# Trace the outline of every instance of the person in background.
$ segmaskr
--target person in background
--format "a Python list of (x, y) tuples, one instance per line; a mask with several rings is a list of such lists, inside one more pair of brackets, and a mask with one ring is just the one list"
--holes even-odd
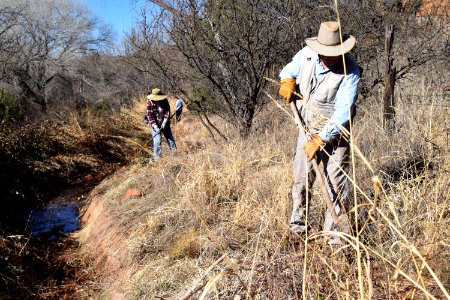
[(176, 144), (174, 139), (172, 133), (170, 126), (170, 106), (166, 95), (162, 93), (160, 89), (156, 88), (147, 96), (147, 116), (148, 124), (152, 131), (153, 148), (154, 160), (158, 160), (161, 155), (161, 133), (166, 138), (169, 148), (173, 154), (176, 152)]
[[(290, 220), (290, 230), (300, 234), (306, 231), (305, 217), (306, 213), (306, 199), (312, 200), (310, 192), (316, 175), (313, 170), (311, 161), (315, 156), (318, 162), (323, 164), (323, 173), (337, 218), (347, 220), (339, 224), (349, 224), (346, 214), (349, 208), (349, 182), (348, 175), (350, 159), (350, 153), (349, 136), (345, 133), (354, 114), (358, 92), (358, 85), (360, 78), (360, 69), (358, 65), (348, 53), (357, 42), (353, 36), (341, 36), (338, 22), (322, 22), (317, 37), (305, 39), (306, 46), (296, 54), (291, 62), (284, 67), (280, 73), (280, 88), (279, 93), (288, 105), (295, 99), (293, 92), (298, 90), (302, 97), (301, 101), (296, 101), (296, 107), (304, 122), (311, 138), (305, 139), (299, 130), (298, 139), (293, 169), (294, 173), (294, 181), (291, 191), (293, 202), (293, 208)], [(325, 214), (324, 230), (339, 232), (350, 233), (350, 226), (341, 226), (334, 224), (331, 211), (327, 210)], [(328, 239), (329, 244), (341, 244), (339, 236), (331, 234)]]
[(178, 123), (181, 119), (181, 116), (183, 108), (183, 103), (182, 98), (181, 100), (180, 98), (176, 100), (175, 110), (176, 116), (176, 120)]

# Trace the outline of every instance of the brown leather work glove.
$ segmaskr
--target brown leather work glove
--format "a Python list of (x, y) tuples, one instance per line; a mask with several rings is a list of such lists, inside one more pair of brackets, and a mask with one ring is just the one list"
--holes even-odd
[(281, 79), (280, 84), (279, 95), (283, 98), (287, 105), (288, 104), (291, 102), (292, 93), (295, 92), (295, 79), (291, 78)]
[(315, 135), (311, 140), (307, 141), (305, 145), (304, 146), (304, 151), (307, 156), (308, 160), (308, 162), (312, 160), (315, 154), (320, 147), (320, 146), (324, 146), (325, 144), (320, 137), (321, 136)]

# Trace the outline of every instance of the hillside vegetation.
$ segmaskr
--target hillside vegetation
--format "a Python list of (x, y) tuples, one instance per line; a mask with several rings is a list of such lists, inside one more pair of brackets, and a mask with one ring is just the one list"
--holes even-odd
[[(86, 225), (76, 236), (81, 245), (79, 253), (96, 280), (83, 295), (105, 299), (444, 299), (448, 297), (450, 264), (449, 171), (448, 122), (449, 112), (443, 92), (422, 81), (412, 90), (405, 86), (401, 93), (429, 99), (434, 104), (424, 106), (418, 101), (411, 103), (409, 98), (398, 99), (397, 122), (398, 130), (388, 135), (381, 126), (381, 101), (361, 102), (354, 125), (354, 170), (352, 177), (355, 188), (353, 197), (359, 222), (359, 232), (345, 238), (345, 246), (332, 249), (326, 242), (321, 228), (325, 206), (316, 182), (309, 219), (313, 227), (308, 237), (288, 235), (288, 218), (291, 207), (290, 191), (293, 153), (295, 148), (297, 131), (290, 117), (272, 102), (255, 119), (255, 129), (247, 139), (241, 139), (235, 129), (215, 118), (220, 130), (231, 136), (228, 142), (212, 142), (207, 130), (189, 117), (174, 126), (179, 152), (176, 156), (167, 155), (156, 163), (141, 162), (133, 164), (102, 182), (90, 194), (91, 206), (85, 217)], [(128, 189), (140, 189), (143, 197), (123, 198)]]

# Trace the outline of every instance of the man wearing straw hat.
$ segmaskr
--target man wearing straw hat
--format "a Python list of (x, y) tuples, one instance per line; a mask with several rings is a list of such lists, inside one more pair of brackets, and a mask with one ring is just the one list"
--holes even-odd
[(160, 89), (154, 88), (151, 93), (147, 97), (147, 113), (149, 125), (152, 131), (153, 148), (154, 158), (156, 160), (158, 160), (161, 154), (161, 134), (163, 134), (167, 140), (169, 148), (172, 152), (172, 153), (176, 152), (176, 145), (171, 131), (170, 124), (170, 106), (166, 95), (162, 93)]
[[(339, 219), (346, 218), (345, 213), (349, 207), (349, 181), (347, 177), (350, 159), (349, 150), (349, 124), (354, 113), (358, 93), (357, 89), (360, 78), (360, 68), (347, 52), (353, 48), (356, 42), (355, 37), (346, 35), (341, 36), (338, 22), (323, 22), (320, 26), (318, 36), (305, 39), (306, 46), (295, 55), (292, 61), (283, 68), (280, 74), (281, 83), (279, 93), (287, 104), (296, 100), (295, 106), (306, 125), (308, 133), (306, 138), (299, 132), (294, 164), (294, 182), (291, 190), (293, 201), (293, 208), (290, 220), (290, 229), (297, 233), (304, 233), (308, 225), (306, 223), (307, 201), (311, 201), (311, 188), (316, 176), (311, 161), (315, 157), (323, 166), (323, 173), (332, 205)], [(333, 220), (331, 210), (327, 209), (325, 216), (324, 231), (338, 231), (349, 233), (350, 228), (336, 224)], [(329, 239), (329, 244), (337, 244), (341, 242), (339, 236), (330, 234)], [(296, 90), (300, 93), (300, 98), (293, 94)]]

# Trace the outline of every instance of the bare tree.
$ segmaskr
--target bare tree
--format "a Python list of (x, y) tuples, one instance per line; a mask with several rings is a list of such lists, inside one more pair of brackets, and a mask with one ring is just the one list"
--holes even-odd
[[(260, 94), (267, 82), (262, 78), (270, 73), (272, 67), (286, 57), (295, 54), (289, 46), (302, 31), (300, 26), (293, 28), (293, 22), (285, 21), (294, 14), (300, 15), (300, 10), (292, 4), (278, 1), (206, 1), (202, 2), (182, 0), (174, 1), (152, 1), (161, 8), (160, 14), (155, 16), (150, 20), (144, 19), (142, 25), (129, 39), (135, 53), (140, 52), (145, 54), (152, 62), (161, 73), (176, 74), (178, 78), (172, 78), (172, 81), (189, 90), (198, 89), (198, 82), (208, 81), (208, 87), (210, 106), (218, 108), (215, 113), (237, 126), (241, 136), (246, 136), (251, 128), (253, 117), (265, 101)], [(175, 59), (181, 62), (168, 71), (165, 63), (170, 57), (166, 54), (179, 52), (182, 56), (174, 55)], [(167, 59), (162, 58), (164, 52)], [(183, 78), (183, 84), (178, 82)]]
[(383, 118), (384, 126), (391, 134), (393, 130), (395, 125), (394, 119), (395, 113), (394, 106), (395, 108), (394, 97), (395, 75), (396, 71), (393, 65), (393, 59), (391, 51), (394, 38), (394, 27), (395, 26), (391, 25), (386, 26), (385, 43), (385, 73), (384, 79), (385, 89), (383, 99)]
[(77, 59), (83, 55), (98, 50), (101, 45), (108, 42), (110, 37), (109, 29), (98, 22), (85, 7), (68, 0), (53, 1), (47, 0), (35, 1), (17, 0), (5, 0), (0, 3), (0, 11), (9, 11), (15, 13), (14, 26), (4, 23), (5, 31), (3, 35), (14, 42), (14, 49), (1, 49), (0, 55), (6, 63), (4, 67), (9, 74), (9, 83), (19, 87), (19, 96), (26, 100), (30, 99), (39, 105), (45, 111), (48, 105), (48, 87), (58, 78), (63, 79), (69, 75), (76, 63)]
[(16, 37), (10, 34), (10, 33), (15, 27), (19, 26), (19, 21), (22, 16), (23, 7), (19, 6), (13, 8), (8, 6), (2, 7), (0, 5), (0, 61), (1, 65), (0, 70), (0, 80), (7, 76), (6, 71), (4, 67), (8, 62), (14, 55), (17, 50)]
[(390, 55), (394, 62), (395, 71), (394, 75), (396, 81), (407, 78), (415, 70), (425, 65), (431, 61), (445, 61), (448, 50), (448, 44), (449, 16), (438, 7), (423, 12), (423, 1), (418, 0), (402, 1), (378, 1), (374, 3), (369, 1), (350, 0), (341, 3), (338, 7), (344, 27), (357, 37), (358, 44), (354, 52), (357, 59), (364, 70), (361, 90), (363, 97), (369, 97), (384, 83), (385, 65), (385, 28), (391, 24), (395, 26), (395, 36)]
[(73, 87), (75, 95), (77, 95), (77, 104), (78, 108), (82, 107), (86, 105), (108, 108), (119, 109), (124, 106), (130, 105), (132, 101), (132, 96), (143, 92), (142, 85), (144, 81), (140, 73), (133, 67), (128, 64), (126, 59), (122, 56), (115, 56), (103, 54), (93, 54), (82, 57), (78, 61), (76, 72), (76, 76), (72, 77)]

